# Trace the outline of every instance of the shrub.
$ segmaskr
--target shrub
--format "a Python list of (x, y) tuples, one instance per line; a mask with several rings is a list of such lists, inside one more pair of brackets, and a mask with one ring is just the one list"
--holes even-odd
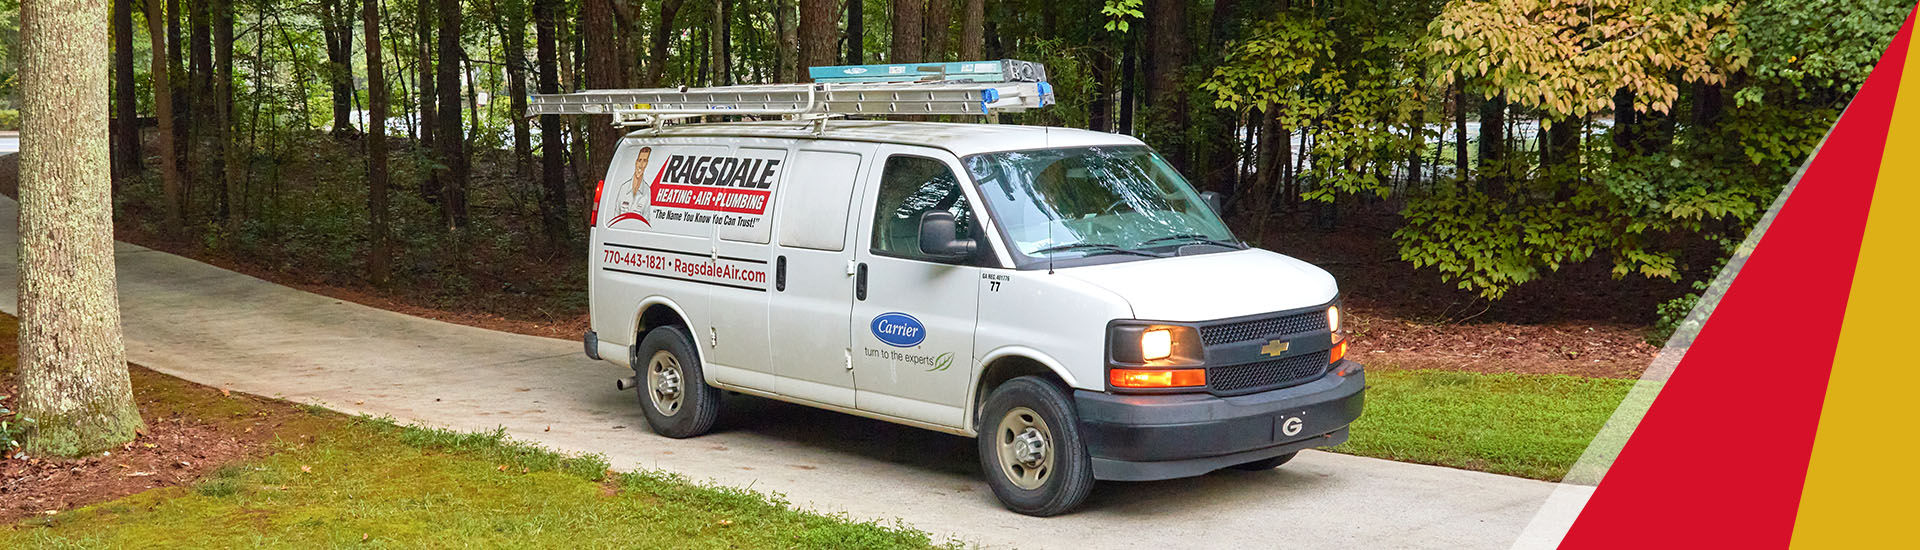
[(0, 109), (0, 130), (9, 130), (16, 131), (20, 129), (20, 115), (18, 109)]

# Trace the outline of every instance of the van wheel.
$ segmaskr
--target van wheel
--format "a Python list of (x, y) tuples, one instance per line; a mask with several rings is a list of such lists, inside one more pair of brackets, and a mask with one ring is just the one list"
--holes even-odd
[(1288, 462), (1298, 455), (1298, 451), (1241, 464), (1230, 466), (1231, 469), (1246, 471), (1262, 471), (1276, 468)]
[(1057, 386), (1041, 378), (1026, 375), (1000, 385), (988, 398), (984, 407), (978, 443), (980, 458), (987, 481), (998, 499), (1008, 509), (1022, 514), (1046, 517), (1067, 512), (1081, 504), (1089, 494), (1094, 482), (1090, 457), (1080, 433), (1077, 415), (1069, 396)]
[(635, 389), (650, 426), (655, 433), (672, 438), (688, 438), (706, 433), (714, 424), (720, 410), (720, 390), (705, 384), (702, 368), (692, 343), (681, 327), (665, 326), (650, 330), (642, 341), (636, 357), (635, 369), (639, 383)]

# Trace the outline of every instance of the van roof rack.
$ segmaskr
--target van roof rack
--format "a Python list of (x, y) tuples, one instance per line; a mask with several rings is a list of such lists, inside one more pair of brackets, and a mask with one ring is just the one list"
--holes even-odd
[(562, 94), (533, 94), (525, 115), (613, 115), (613, 125), (625, 127), (659, 127), (669, 122), (714, 115), (769, 117), (816, 121), (816, 132), (827, 118), (847, 116), (930, 115), (983, 115), (993, 120), (998, 113), (1023, 111), (1054, 104), (1053, 90), (1041, 64), (1016, 60), (974, 62), (810, 67), (813, 83), (787, 84), (757, 84), (714, 87), (592, 90)]

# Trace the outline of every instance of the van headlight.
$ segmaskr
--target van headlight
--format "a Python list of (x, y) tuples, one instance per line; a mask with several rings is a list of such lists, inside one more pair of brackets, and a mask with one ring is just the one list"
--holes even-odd
[(1341, 312), (1338, 306), (1330, 306), (1327, 310), (1327, 318), (1329, 330), (1336, 333), (1340, 331), (1341, 327)]
[(1113, 363), (1124, 365), (1172, 365), (1201, 364), (1204, 359), (1204, 351), (1197, 329), (1191, 326), (1134, 322), (1115, 322), (1109, 326), (1109, 357)]

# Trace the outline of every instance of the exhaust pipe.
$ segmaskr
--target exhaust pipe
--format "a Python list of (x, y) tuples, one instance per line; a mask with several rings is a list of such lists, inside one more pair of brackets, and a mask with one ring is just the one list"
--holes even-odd
[(621, 378), (616, 380), (616, 390), (624, 391), (635, 388), (639, 385), (638, 380), (638, 375)]

